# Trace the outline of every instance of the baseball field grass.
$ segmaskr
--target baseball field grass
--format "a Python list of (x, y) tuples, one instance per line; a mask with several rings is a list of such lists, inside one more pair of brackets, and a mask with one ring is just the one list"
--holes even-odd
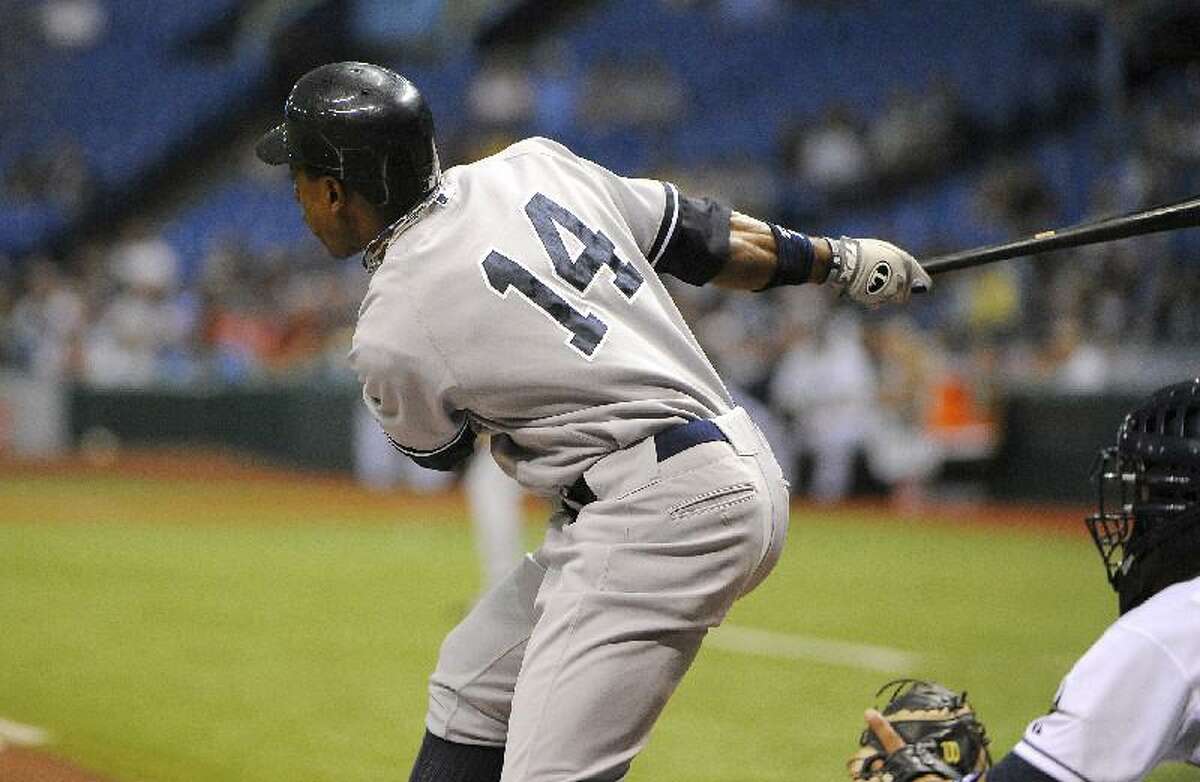
[[(397, 780), (405, 778), (423, 728), (425, 682), (442, 637), (477, 595), (478, 570), (465, 508), (454, 494), (432, 499), (370, 494), (344, 481), (296, 473), (241, 476), (234, 470), (155, 475), (117, 470), (0, 473), (0, 718), (40, 727), (52, 737), (47, 750), (117, 781)], [(634, 767), (631, 780), (827, 780), (844, 778), (844, 763), (877, 687), (898, 675), (928, 676), (969, 692), (1001, 753), (1016, 741), (1028, 720), (1045, 711), (1063, 673), (1113, 618), (1116, 605), (1082, 525), (1009, 523), (1004, 513), (893, 513), (880, 508), (825, 510), (797, 507), (785, 556), (770, 580), (735, 607), (726, 626), (715, 632)], [(1155, 773), (1155, 782), (1196, 781), (1198, 770), (1177, 765)], [(538, 538), (539, 507), (529, 505), (529, 544)]]

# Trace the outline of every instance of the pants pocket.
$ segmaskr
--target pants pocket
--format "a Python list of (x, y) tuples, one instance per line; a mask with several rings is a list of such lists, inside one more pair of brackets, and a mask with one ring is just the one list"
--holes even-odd
[(676, 520), (702, 513), (729, 509), (734, 506), (753, 500), (756, 493), (755, 485), (748, 482), (744, 482), (709, 491), (695, 496), (668, 509), (668, 513), (671, 518)]

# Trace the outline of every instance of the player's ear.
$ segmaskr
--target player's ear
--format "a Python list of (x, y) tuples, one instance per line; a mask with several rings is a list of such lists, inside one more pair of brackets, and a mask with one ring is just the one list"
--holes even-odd
[(338, 211), (346, 206), (348, 198), (347, 192), (343, 183), (334, 177), (325, 175), (322, 179), (322, 187), (321, 191), (322, 197), (329, 209), (333, 211)]

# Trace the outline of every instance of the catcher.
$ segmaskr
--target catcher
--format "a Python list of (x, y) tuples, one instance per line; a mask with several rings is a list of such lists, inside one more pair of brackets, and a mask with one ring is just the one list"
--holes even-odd
[[(974, 782), (1136, 782), (1161, 764), (1176, 761), (1200, 767), (1200, 494), (1200, 378), (1161, 388), (1127, 415), (1118, 431), (1116, 446), (1101, 451), (1094, 474), (1099, 506), (1086, 521), (1117, 597), (1120, 616), (1063, 679), (1050, 712), (1032, 722), (1015, 748), (992, 768), (985, 762), (950, 763), (938, 732), (958, 720), (964, 704), (944, 699), (912, 707), (903, 695), (882, 711), (867, 710), (868, 731), (849, 767), (854, 778), (891, 782), (950, 779)], [(919, 731), (910, 719), (912, 711), (931, 713)], [(967, 728), (986, 747), (981, 727), (977, 734)], [(908, 699), (918, 699), (917, 686), (912, 687)]]

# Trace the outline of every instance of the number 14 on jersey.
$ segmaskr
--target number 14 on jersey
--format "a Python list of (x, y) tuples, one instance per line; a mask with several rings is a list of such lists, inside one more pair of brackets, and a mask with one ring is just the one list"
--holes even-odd
[[(553, 273), (585, 296), (600, 267), (608, 266), (613, 273), (612, 284), (630, 301), (645, 281), (634, 266), (617, 257), (612, 241), (600, 231), (593, 231), (571, 212), (542, 193), (536, 193), (526, 205), (525, 212), (549, 257)], [(515, 289), (529, 302), (572, 334), (568, 344), (589, 360), (604, 339), (608, 325), (590, 312), (582, 313), (526, 267), (493, 249), (481, 262), (485, 278), (492, 289), (502, 298), (508, 299), (508, 290)], [(584, 248), (577, 258), (572, 259), (556, 226), (560, 226), (578, 239)]]

